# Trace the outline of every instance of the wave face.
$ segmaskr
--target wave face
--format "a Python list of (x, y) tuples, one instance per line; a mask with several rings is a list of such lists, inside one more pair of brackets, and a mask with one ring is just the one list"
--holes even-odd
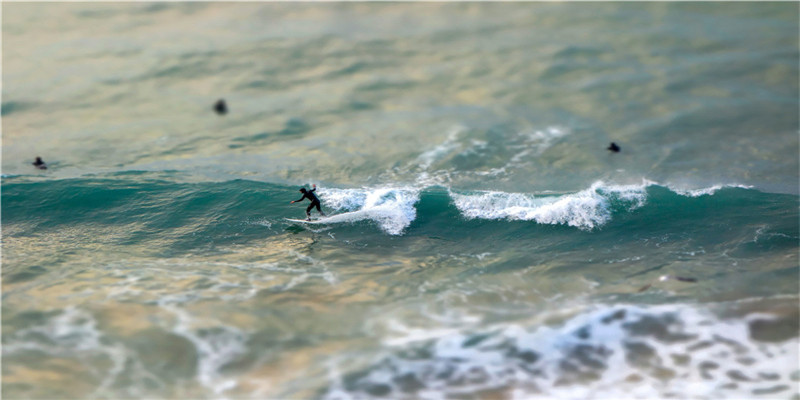
[[(612, 185), (596, 182), (588, 188), (574, 193), (509, 193), (494, 191), (458, 191), (435, 186), (424, 188), (401, 187), (346, 189), (320, 187), (317, 193), (329, 217), (325, 224), (347, 226), (367, 221), (383, 235), (415, 235), (415, 227), (430, 228), (437, 224), (455, 229), (481, 221), (492, 222), (493, 230), (516, 229), (516, 223), (529, 223), (528, 229), (536, 230), (548, 226), (562, 226), (588, 232), (635, 226), (672, 225), (678, 220), (701, 226), (713, 223), (746, 223), (753, 218), (741, 210), (751, 210), (762, 216), (790, 219), (797, 216), (792, 195), (769, 194), (738, 186), (721, 186), (690, 191), (676, 190), (650, 182), (637, 185)], [(135, 181), (82, 179), (41, 182), (13, 183), (13, 179), (7, 179), (4, 185), (4, 206), (3, 223), (7, 228), (31, 233), (70, 224), (92, 223), (111, 226), (137, 225), (141, 234), (151, 231), (164, 235), (171, 230), (188, 230), (195, 234), (219, 236), (239, 231), (246, 237), (254, 230), (255, 221), (271, 224), (283, 224), (282, 219), (303, 216), (303, 206), (286, 204), (299, 195), (294, 187), (240, 180), (220, 183), (185, 184), (162, 181), (140, 182)], [(712, 215), (704, 214), (712, 207), (716, 212)]]

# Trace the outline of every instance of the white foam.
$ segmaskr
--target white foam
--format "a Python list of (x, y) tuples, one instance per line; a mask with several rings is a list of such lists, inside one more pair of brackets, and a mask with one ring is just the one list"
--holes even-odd
[(247, 221), (247, 223), (254, 225), (265, 226), (263, 227), (271, 228), (272, 226), (272, 222), (265, 218), (255, 220), (251, 221)]
[(522, 144), (513, 147), (524, 149), (511, 157), (509, 165), (514, 166), (518, 165), (526, 158), (532, 156), (538, 156), (542, 154), (561, 138), (569, 134), (569, 132), (559, 127), (548, 127), (547, 129), (541, 130), (528, 129), (523, 131), (518, 134), (522, 140)]
[[(410, 173), (416, 173), (415, 183), (419, 185), (446, 185), (451, 182), (455, 176), (494, 177), (506, 175), (512, 170), (527, 165), (532, 157), (540, 156), (570, 132), (564, 128), (553, 126), (542, 129), (527, 129), (507, 135), (504, 139), (496, 141), (489, 141), (470, 138), (460, 138), (461, 134), (466, 131), (466, 127), (458, 126), (450, 129), (446, 139), (433, 147), (419, 154), (413, 161), (402, 167), (395, 167), (388, 175), (394, 178), (397, 174), (404, 175)], [(492, 167), (486, 170), (476, 170), (458, 171), (453, 168), (437, 169), (431, 168), (435, 164), (444, 160), (448, 157), (461, 156), (469, 158), (484, 157), (484, 154), (508, 150), (512, 152), (505, 165)]]
[(466, 195), (451, 192), (451, 196), (456, 206), (465, 217), (471, 219), (503, 219), (533, 221), (544, 224), (563, 224), (589, 230), (602, 225), (611, 219), (611, 202), (621, 203), (631, 209), (642, 207), (646, 198), (646, 185), (607, 186), (602, 182), (596, 182), (588, 189), (572, 194), (557, 196), (538, 196), (521, 193), (487, 192)]
[[(113, 365), (102, 371), (91, 371), (94, 373), (103, 374), (103, 378), (90, 397), (103, 397), (116, 380), (126, 369), (126, 363), (130, 363), (133, 368), (129, 370), (130, 379), (135, 381), (139, 378), (145, 378), (154, 383), (163, 384), (161, 380), (146, 370), (137, 359), (125, 346), (106, 337), (97, 327), (97, 322), (90, 312), (71, 306), (66, 308), (59, 314), (37, 325), (18, 331), (11, 335), (5, 335), (2, 350), (4, 356), (31, 351), (74, 360), (92, 369), (93, 360), (106, 356)], [(128, 394), (138, 398), (144, 394), (134, 387), (128, 389)]]
[(326, 398), (348, 394), (355, 398), (372, 398), (370, 391), (379, 386), (384, 398), (451, 398), (460, 394), (471, 396), (491, 390), (514, 394), (514, 398), (549, 398), (572, 399), (607, 398), (754, 398), (786, 397), (800, 390), (800, 383), (792, 376), (798, 374), (798, 336), (779, 342), (763, 342), (752, 339), (751, 323), (756, 320), (771, 320), (776, 316), (753, 313), (743, 317), (721, 318), (707, 309), (678, 304), (655, 306), (595, 306), (563, 319), (561, 311), (536, 319), (542, 321), (552, 319), (563, 320), (561, 324), (534, 322), (529, 326), (502, 323), (481, 327), (472, 334), (450, 328), (410, 328), (395, 320), (389, 320), (390, 339), (383, 342), (392, 347), (355, 381), (334, 384)]
[(751, 189), (754, 187), (752, 186), (737, 184), (718, 184), (710, 187), (693, 189), (683, 188), (673, 185), (666, 185), (667, 188), (676, 193), (683, 196), (690, 197), (698, 197), (702, 196), (711, 195), (722, 189), (729, 188), (734, 188)]
[[(237, 379), (223, 375), (219, 370), (225, 365), (237, 359), (247, 352), (246, 343), (249, 338), (248, 334), (234, 327), (222, 325), (216, 322), (209, 323), (215, 328), (213, 330), (207, 329), (202, 334), (195, 325), (202, 325), (202, 321), (195, 319), (186, 311), (180, 308), (168, 305), (161, 305), (164, 309), (173, 313), (176, 317), (177, 321), (172, 331), (177, 335), (181, 336), (192, 342), (198, 353), (197, 379), (199, 383), (213, 391), (217, 396), (233, 388), (238, 384)], [(207, 325), (210, 321), (205, 321)]]
[[(155, 262), (137, 261), (136, 268), (130, 268), (129, 263), (122, 263), (113, 268), (122, 271), (124, 278), (114, 274), (115, 282), (109, 284), (108, 299), (116, 301), (131, 301), (173, 306), (186, 305), (199, 302), (220, 299), (231, 302), (239, 302), (251, 299), (264, 289), (279, 291), (286, 291), (299, 284), (314, 280), (320, 280), (332, 285), (338, 281), (336, 274), (324, 263), (290, 250), (287, 259), (282, 262), (260, 262), (238, 263), (209, 261), (191, 262), (181, 259), (162, 259)], [(194, 266), (204, 271), (211, 266), (212, 273), (201, 273)]]
[(435, 162), (448, 154), (461, 147), (461, 146), (457, 141), (459, 134), (464, 129), (460, 127), (456, 127), (451, 129), (446, 140), (432, 149), (420, 154), (417, 158), (416, 162), (421, 169), (426, 170)]
[(343, 213), (337, 215), (333, 215), (325, 219), (325, 223), (350, 223), (365, 220), (375, 221), (383, 231), (392, 235), (399, 235), (407, 228), (416, 217), (415, 205), (419, 200), (419, 190), (411, 188), (364, 188), (362, 189), (327, 189), (318, 191), (324, 206)]
[(13, 352), (20, 349), (37, 349), (48, 348), (52, 351), (59, 352), (61, 348), (82, 351), (101, 348), (100, 339), (101, 335), (96, 326), (96, 322), (89, 313), (74, 307), (68, 307), (60, 314), (48, 320), (45, 324), (31, 327), (15, 333), (14, 337), (23, 338), (34, 334), (48, 338), (48, 342), (44, 344), (30, 341), (4, 343), (3, 352)]

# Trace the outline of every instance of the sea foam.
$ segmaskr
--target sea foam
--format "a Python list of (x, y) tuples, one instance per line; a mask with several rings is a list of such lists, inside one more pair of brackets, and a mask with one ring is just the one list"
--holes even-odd
[(758, 340), (758, 324), (777, 321), (779, 316), (755, 312), (740, 318), (725, 318), (708, 309), (682, 304), (653, 306), (621, 305), (590, 307), (570, 316), (547, 315), (564, 322), (544, 325), (539, 322), (488, 325), (474, 332), (433, 328), (426, 336), (414, 329), (392, 329), (399, 337), (386, 338), (387, 353), (362, 370), (344, 376), (329, 389), (326, 399), (412, 398), (441, 399), (484, 393), (478, 397), (584, 399), (595, 398), (771, 398), (788, 396), (798, 391), (797, 336), (776, 340)]
[(609, 186), (597, 181), (589, 188), (576, 193), (557, 196), (539, 196), (531, 194), (496, 192), (491, 191), (468, 194), (450, 193), (454, 203), (465, 218), (472, 219), (502, 219), (532, 221), (544, 224), (563, 224), (586, 230), (590, 230), (606, 223), (611, 219), (613, 205), (621, 205), (630, 209), (641, 207), (646, 199), (646, 185)]
[(718, 190), (729, 188), (753, 189), (753, 186), (736, 184), (718, 184), (710, 187), (702, 188), (696, 188), (692, 189), (679, 187), (674, 185), (666, 185), (670, 190), (680, 195), (687, 197), (698, 197), (715, 194)]
[(363, 220), (370, 220), (376, 222), (383, 232), (393, 235), (400, 235), (411, 223), (416, 217), (416, 210), (415, 205), (419, 200), (419, 190), (408, 188), (380, 188), (376, 189), (365, 188), (361, 189), (328, 189), (320, 190), (319, 194), (325, 207), (335, 209), (338, 214), (326, 218), (327, 223), (355, 222)]

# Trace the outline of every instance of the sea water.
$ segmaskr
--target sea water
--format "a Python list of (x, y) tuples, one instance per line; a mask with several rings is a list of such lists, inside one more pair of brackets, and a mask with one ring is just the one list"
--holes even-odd
[[(6, 3), (2, 5), (2, 397), (8, 399), (149, 398), (391, 399), (666, 398), (799, 398), (798, 319), (798, 3)], [(305, 217), (298, 189), (315, 184), (329, 223), (305, 226), (285, 219)], [(211, 109), (222, 98), (229, 112), (221, 116)], [(49, 165), (45, 171), (30, 165), (38, 155)], [(622, 148), (618, 154), (605, 150), (612, 141)]]

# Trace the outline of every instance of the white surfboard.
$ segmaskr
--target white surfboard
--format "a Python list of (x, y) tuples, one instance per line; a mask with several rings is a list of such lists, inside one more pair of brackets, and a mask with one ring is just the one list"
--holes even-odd
[(324, 223), (324, 222), (326, 218), (322, 218), (309, 220), (303, 219), (298, 219), (284, 218), (288, 221), (295, 222), (295, 223), (312, 224), (317, 224)]
[(346, 223), (350, 223), (369, 218), (369, 214), (360, 209), (359, 211), (338, 213), (339, 214), (328, 215), (314, 219), (310, 221), (303, 219), (298, 219), (284, 218), (288, 221), (306, 224), (323, 224)]

